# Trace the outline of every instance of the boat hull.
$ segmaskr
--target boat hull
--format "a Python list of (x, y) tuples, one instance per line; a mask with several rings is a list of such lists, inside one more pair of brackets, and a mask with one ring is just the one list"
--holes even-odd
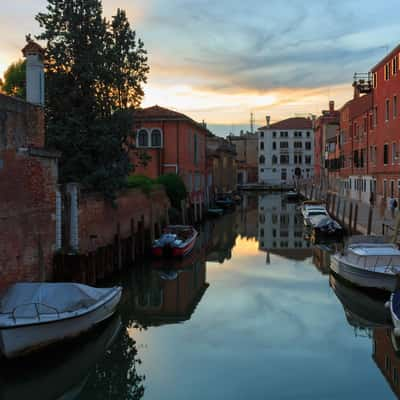
[(38, 350), (54, 343), (74, 338), (88, 331), (98, 324), (112, 316), (115, 312), (121, 297), (122, 290), (119, 288), (113, 296), (94, 310), (85, 314), (79, 316), (47, 322), (4, 328), (0, 329), (0, 348), (3, 354), (8, 358), (12, 358), (19, 357)]
[(362, 268), (357, 268), (342, 261), (335, 255), (331, 257), (331, 262), (330, 266), (331, 270), (348, 281), (358, 286), (376, 288), (386, 290), (391, 292), (395, 291), (397, 279), (396, 275), (385, 274), (369, 270)]

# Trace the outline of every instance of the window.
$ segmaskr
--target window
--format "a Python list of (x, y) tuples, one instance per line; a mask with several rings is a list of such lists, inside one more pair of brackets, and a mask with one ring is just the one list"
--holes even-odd
[(274, 155), (272, 157), (272, 164), (277, 164), (277, 157), (278, 156)]
[(378, 81), (377, 76), (377, 72), (374, 72), (373, 75), (373, 88), (376, 89), (377, 87)]
[(311, 156), (305, 156), (305, 163), (307, 164), (311, 164)]
[(388, 99), (386, 99), (385, 104), (385, 120), (386, 122), (389, 121), (390, 115), (390, 100)]
[(280, 164), (289, 164), (289, 156), (287, 155), (280, 155)]
[(274, 151), (275, 149), (276, 151), (276, 142), (274, 142), (272, 143), (273, 147), (272, 145)]
[(388, 163), (388, 144), (384, 144), (383, 158), (384, 164), (385, 165), (389, 164)]
[(288, 137), (288, 132), (286, 131), (281, 131), (280, 134), (281, 139), (283, 137)]
[(311, 150), (311, 142), (306, 142), (305, 145), (305, 149), (307, 150)]
[(265, 158), (262, 154), (259, 159), (259, 163), (261, 164), (265, 164)]
[(310, 132), (308, 130), (306, 133), (307, 138), (311, 137), (310, 136)]
[(141, 147), (148, 147), (149, 143), (148, 142), (148, 134), (147, 130), (143, 129), (141, 129), (138, 134), (138, 146)]
[(261, 130), (260, 135), (263, 139), (264, 135), (264, 132), (262, 131)]
[(154, 147), (161, 147), (161, 143), (162, 139), (161, 131), (158, 129), (153, 129), (151, 135), (151, 146)]
[(390, 78), (390, 63), (387, 63), (385, 66), (384, 74), (385, 80), (389, 80)]
[(288, 142), (280, 142), (280, 148), (283, 149), (288, 148), (289, 146)]
[(398, 55), (397, 55), (393, 58), (392, 63), (392, 74), (395, 75), (396, 75), (396, 74), (398, 70)]
[(294, 142), (294, 148), (297, 149), (295, 148), (299, 149), (297, 148), (302, 148), (302, 142)]
[(394, 180), (391, 180), (390, 183), (390, 196), (393, 197), (394, 197)]
[[(281, 172), (281, 180), (285, 181), (287, 178), (287, 171), (286, 169), (282, 169)], [(282, 222), (282, 215), (281, 217), (281, 224)]]
[(273, 138), (276, 138), (277, 134), (275, 130), (273, 133)]
[(396, 94), (393, 98), (393, 118), (394, 120), (397, 116), (397, 96)]
[(260, 150), (264, 150), (264, 142), (260, 142)]
[(392, 143), (392, 164), (395, 164), (396, 158), (396, 143)]

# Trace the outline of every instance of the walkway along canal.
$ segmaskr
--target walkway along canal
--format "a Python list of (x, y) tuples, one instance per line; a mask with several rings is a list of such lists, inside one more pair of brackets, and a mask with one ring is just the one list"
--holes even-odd
[(396, 351), (397, 344), (392, 341), (390, 321), (383, 306), (385, 298), (372, 296), (329, 275), (329, 256), (334, 245), (313, 246), (305, 239), (301, 216), (296, 204), (286, 202), (280, 194), (246, 196), (236, 211), (204, 224), (201, 230), (198, 246), (192, 255), (173, 265), (166, 261), (145, 261), (113, 278), (108, 284), (120, 283), (125, 287), (119, 316), (93, 334), (84, 338), (77, 344), (59, 348), (21, 365), (3, 366), (1, 372), (1, 397), (7, 399), (27, 398), (34, 391), (40, 399), (52, 399), (68, 394), (77, 399), (314, 399), (395, 399), (400, 393), (400, 357)]

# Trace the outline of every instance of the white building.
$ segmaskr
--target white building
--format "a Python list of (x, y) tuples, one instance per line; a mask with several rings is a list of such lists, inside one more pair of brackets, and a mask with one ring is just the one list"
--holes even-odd
[(279, 194), (272, 194), (259, 197), (259, 233), (258, 237), (260, 250), (266, 251), (268, 253), (279, 255), (288, 258), (305, 260), (304, 259), (311, 256), (310, 242), (305, 239), (304, 225), (301, 213), (296, 203), (289, 203)]
[(259, 183), (264, 183), (269, 185), (294, 184), (297, 179), (311, 179), (314, 174), (314, 140), (313, 121), (309, 118), (290, 118), (273, 124), (269, 124), (270, 118), (267, 116), (267, 125), (259, 129)]

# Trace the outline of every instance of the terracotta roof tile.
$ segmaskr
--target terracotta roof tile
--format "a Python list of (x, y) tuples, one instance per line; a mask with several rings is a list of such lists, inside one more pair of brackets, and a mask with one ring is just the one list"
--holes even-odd
[[(296, 118), (289, 118), (270, 125), (269, 129), (285, 129), (289, 130), (294, 129), (312, 129), (312, 120), (308, 118), (298, 117), (294, 117)], [(264, 127), (259, 128), (259, 130), (263, 130), (268, 129), (265, 125)]]

